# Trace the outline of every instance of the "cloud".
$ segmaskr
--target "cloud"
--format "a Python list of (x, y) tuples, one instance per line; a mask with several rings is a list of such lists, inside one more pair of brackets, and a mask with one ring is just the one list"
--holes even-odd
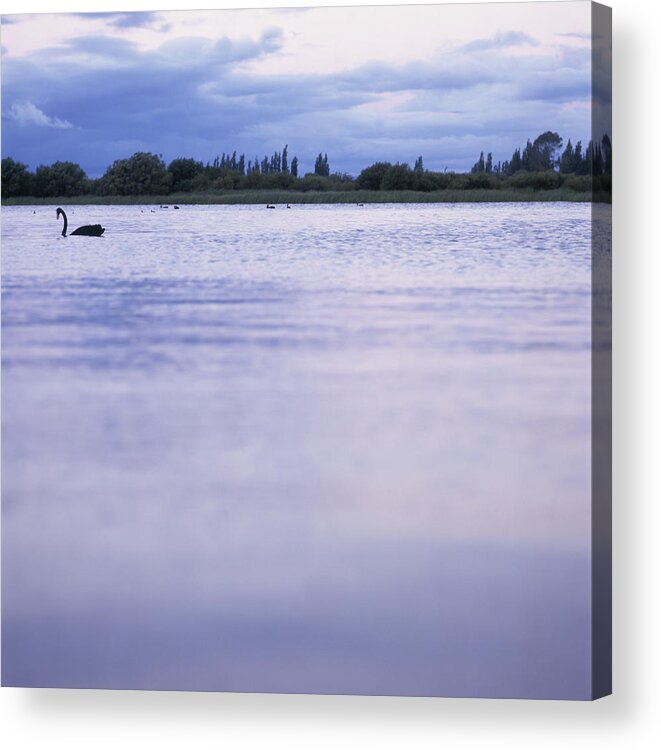
[[(43, 112), (21, 105), (5, 114), (7, 126), (3, 133), (3, 151), (32, 164), (45, 163), (67, 158), (79, 162), (90, 175), (100, 175), (114, 159), (123, 158), (138, 150), (162, 153), (166, 159), (188, 154), (206, 160), (230, 145), (248, 150), (248, 144), (238, 142), (238, 134), (246, 123), (274, 116), (268, 107), (243, 97), (212, 96), (207, 92), (209, 84), (231, 80), (236, 66), (271, 54), (281, 47), (282, 32), (278, 29), (268, 29), (256, 39), (174, 38), (154, 49), (145, 51), (121, 37), (110, 36), (78, 37), (59, 47), (44, 49), (21, 58), (12, 58), (3, 70), (3, 98), (5, 102), (37, 101), (45, 112), (57, 111), (58, 118), (48, 118)], [(26, 128), (16, 127), (20, 122), (65, 127), (75, 121), (76, 129), (60, 130), (46, 141), (30, 137)]]
[(561, 37), (570, 38), (574, 38), (589, 41), (592, 35), (588, 32), (566, 32), (564, 33), (557, 33), (556, 36)]
[[(318, 151), (328, 152), (333, 170), (355, 173), (374, 160), (411, 161), (422, 153), (429, 168), (469, 169), (481, 151), (493, 151), (496, 159), (510, 158), (513, 148), (549, 129), (575, 141), (589, 136), (589, 111), (564, 105), (589, 97), (590, 50), (557, 46), (551, 52), (520, 31), (505, 32), (461, 46), (439, 49), (430, 58), (398, 64), (377, 59), (331, 74), (302, 72), (273, 74), (270, 57), (287, 53), (289, 30), (273, 27), (256, 36), (230, 37), (167, 36), (157, 47), (143, 48), (116, 32), (70, 38), (67, 43), (8, 60), (3, 67), (3, 101), (24, 102), (11, 108), (3, 135), (3, 152), (31, 165), (69, 159), (78, 162), (92, 177), (102, 174), (110, 163), (140, 150), (161, 153), (166, 161), (185, 155), (207, 162), (223, 151), (241, 151), (250, 159), (289, 145), (289, 154), (299, 156), (302, 171), (309, 170)], [(48, 139), (40, 139), (21, 123), (52, 127)], [(523, 53), (514, 64), (508, 50), (515, 45)], [(57, 119), (43, 112), (57, 112)]]
[(489, 50), (496, 49), (501, 49), (509, 47), (526, 45), (537, 46), (538, 42), (525, 33), (514, 31), (498, 33), (490, 38), (477, 39), (463, 46), (461, 49), (468, 52)]
[(12, 104), (9, 114), (9, 117), (21, 125), (33, 125), (58, 129), (69, 129), (74, 127), (69, 121), (47, 115), (34, 104), (28, 101), (16, 102)]
[(70, 14), (85, 20), (106, 20), (110, 26), (118, 29), (137, 28), (141, 28), (158, 25), (160, 21), (160, 15), (158, 12), (146, 11), (137, 11), (132, 12), (116, 12), (94, 13), (76, 13)]
[[(41, 59), (45, 65), (46, 60), (50, 60), (54, 71), (67, 67), (88, 68), (98, 62), (105, 61), (110, 67), (120, 70), (128, 65), (134, 64), (137, 56), (137, 45), (129, 40), (105, 35), (91, 35), (93, 36), (75, 37), (66, 44), (56, 48), (48, 48), (33, 56), (32, 60), (36, 63)], [(70, 70), (68, 76), (74, 76), (78, 74), (78, 70)]]
[(584, 78), (572, 75), (570, 71), (565, 79), (562, 75), (563, 71), (559, 71), (559, 75), (553, 74), (541, 74), (526, 81), (519, 89), (519, 96), (523, 99), (529, 101), (536, 100), (550, 102), (563, 102), (590, 98), (590, 81)]

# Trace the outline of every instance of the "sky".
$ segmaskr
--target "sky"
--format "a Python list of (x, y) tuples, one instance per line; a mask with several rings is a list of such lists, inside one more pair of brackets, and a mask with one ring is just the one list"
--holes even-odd
[(300, 172), (312, 171), (317, 153), (328, 153), (331, 171), (354, 174), (375, 161), (412, 162), (421, 154), (427, 169), (467, 171), (482, 152), (493, 152), (494, 161), (510, 158), (513, 149), (547, 130), (557, 131), (565, 140), (590, 140), (590, 2), (560, 2), (203, 11), (161, 11), (10, 15), (2, 16), (2, 153), (29, 165), (30, 169), (62, 159), (79, 163), (91, 177), (99, 177), (113, 161), (143, 150), (160, 154), (166, 162), (178, 157), (193, 157), (206, 163), (223, 152), (245, 153), (248, 160), (288, 147), (289, 157), (299, 156)]

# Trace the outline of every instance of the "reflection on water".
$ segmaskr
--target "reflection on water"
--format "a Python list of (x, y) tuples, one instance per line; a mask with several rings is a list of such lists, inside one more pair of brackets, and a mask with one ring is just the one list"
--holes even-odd
[(89, 206), (71, 209), (71, 223), (104, 223), (104, 238), (60, 237), (54, 207), (2, 208), (3, 288), (3, 683), (12, 685), (587, 698), (589, 694), (590, 382), (590, 206), (575, 204), (460, 204), (414, 206), (309, 206), (269, 212), (260, 207), (182, 207), (181, 211)]

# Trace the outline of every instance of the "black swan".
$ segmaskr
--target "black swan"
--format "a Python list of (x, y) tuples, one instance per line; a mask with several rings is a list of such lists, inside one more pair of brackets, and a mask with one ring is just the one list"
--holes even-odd
[[(93, 236), (100, 237), (106, 229), (99, 224), (94, 225), (85, 225), (78, 228), (71, 232), (71, 235), (76, 235)], [(64, 220), (64, 224), (62, 232), (63, 237), (67, 237), (67, 232), (68, 222), (66, 212), (61, 208), (57, 208), (56, 215), (59, 220), (60, 214)]]

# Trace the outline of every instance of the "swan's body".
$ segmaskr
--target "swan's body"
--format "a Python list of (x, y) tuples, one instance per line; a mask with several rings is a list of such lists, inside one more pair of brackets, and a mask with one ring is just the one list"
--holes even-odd
[[(106, 229), (99, 224), (93, 225), (86, 225), (79, 227), (69, 234), (73, 235), (94, 236), (97, 237), (101, 236)], [(67, 234), (68, 220), (65, 211), (61, 208), (57, 208), (56, 215), (59, 220), (60, 214), (64, 220), (64, 224), (62, 232), (62, 236), (66, 238)]]

